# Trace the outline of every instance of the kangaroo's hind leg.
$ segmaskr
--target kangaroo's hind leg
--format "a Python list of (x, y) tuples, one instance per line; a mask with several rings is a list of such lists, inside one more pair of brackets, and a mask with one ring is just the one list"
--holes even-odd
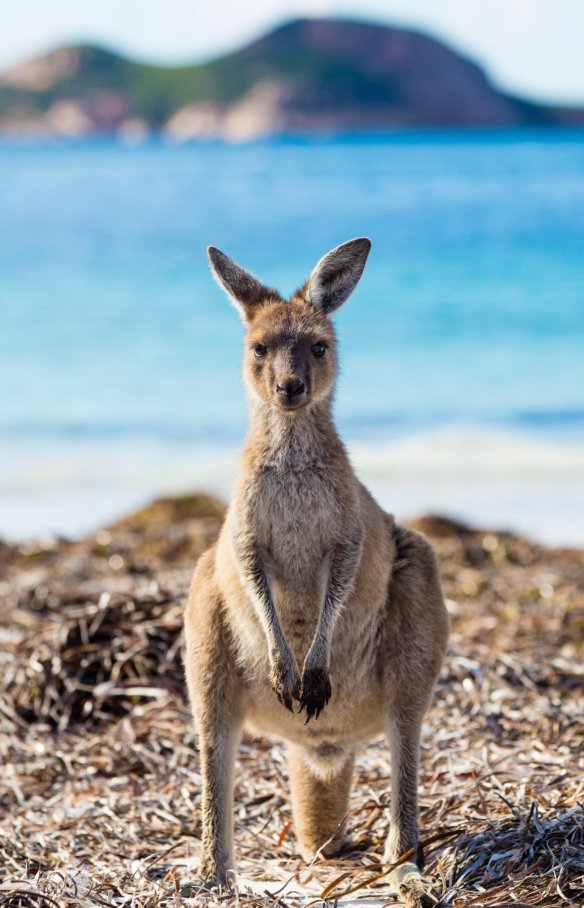
[(396, 526), (398, 569), (390, 582), (388, 608), (385, 630), (386, 660), (384, 667), (386, 718), (392, 765), (391, 792), (391, 821), (385, 856), (387, 862), (391, 864), (413, 848), (412, 857), (393, 871), (392, 881), (409, 908), (431, 908), (436, 901), (428, 892), (428, 884), (422, 874), (422, 856), (419, 848), (417, 792), (420, 738), (423, 719), (429, 706), (446, 647), (449, 627), (449, 619), (443, 602), (436, 558), (430, 545), (424, 537), (412, 530)]
[(391, 788), (391, 820), (384, 861), (391, 864), (413, 848), (413, 855), (393, 872), (392, 881), (401, 897), (405, 898), (407, 906), (429, 908), (436, 903), (428, 894), (428, 884), (422, 874), (423, 864), (418, 837), (418, 804), (417, 799), (418, 777), (418, 753), (423, 713), (406, 712), (389, 717), (388, 732), (392, 763)]
[(295, 831), (303, 857), (309, 862), (314, 858), (316, 851), (331, 839), (322, 852), (327, 856), (336, 852), (342, 843), (353, 775), (354, 752), (334, 745), (326, 744), (319, 747), (306, 747), (290, 745), (289, 763)]
[(209, 550), (200, 560), (194, 576), (185, 617), (186, 648), (185, 665), (188, 688), (199, 736), (202, 782), (202, 853), (197, 882), (207, 887), (225, 886), (227, 870), (234, 867), (233, 842), (233, 773), (235, 754), (242, 727), (244, 685), (238, 674), (222, 610), (222, 604), (214, 575), (214, 550)]

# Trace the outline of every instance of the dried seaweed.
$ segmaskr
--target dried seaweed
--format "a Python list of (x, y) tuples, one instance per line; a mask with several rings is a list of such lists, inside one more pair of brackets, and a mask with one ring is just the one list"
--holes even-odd
[[(245, 739), (238, 755), (234, 824), (239, 876), (221, 896), (202, 890), (187, 900), (180, 891), (194, 877), (200, 848), (200, 781), (197, 741), (184, 700), (181, 661), (181, 620), (192, 564), (219, 531), (222, 505), (199, 495), (180, 500), (165, 500), (81, 542), (46, 540), (25, 545), (0, 544), (0, 673), (0, 905), (9, 908), (188, 905), (305, 907), (310, 904), (394, 904), (381, 854), (389, 823), (390, 763), (384, 741), (372, 742), (359, 756), (348, 821), (351, 844), (334, 859), (317, 858), (309, 868), (297, 854), (290, 804), (284, 744)], [(436, 545), (453, 625), (451, 645), (423, 735), (420, 781), (420, 820), (427, 867), (439, 906), (584, 905), (584, 553), (544, 549), (512, 535), (479, 531), (433, 516), (418, 523)]]

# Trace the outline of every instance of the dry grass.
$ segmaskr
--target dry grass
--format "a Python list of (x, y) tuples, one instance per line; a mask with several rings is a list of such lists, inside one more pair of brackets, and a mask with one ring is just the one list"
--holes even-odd
[[(203, 891), (188, 901), (179, 894), (198, 858), (200, 827), (200, 780), (196, 739), (184, 701), (180, 657), (181, 612), (193, 562), (218, 531), (223, 508), (217, 502), (198, 496), (160, 503), (79, 544), (52, 540), (26, 546), (1, 545), (0, 680), (0, 905), (36, 908), (202, 904), (277, 906), (288, 908), (363, 898), (393, 905), (381, 856), (388, 823), (390, 765), (383, 741), (362, 750), (348, 818), (352, 845), (334, 861), (319, 858), (308, 868), (297, 855), (289, 801), (285, 747), (276, 741), (244, 741), (239, 755), (234, 813), (240, 884), (219, 898)], [(544, 550), (510, 535), (478, 532), (436, 517), (420, 522), (437, 547), (453, 622), (452, 643), (424, 733), (420, 785), (422, 839), (439, 906), (584, 905), (584, 554), (579, 552)]]

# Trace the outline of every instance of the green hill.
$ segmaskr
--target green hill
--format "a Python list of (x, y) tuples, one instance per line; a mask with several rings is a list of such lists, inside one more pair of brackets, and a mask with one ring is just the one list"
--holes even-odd
[(224, 136), (242, 139), (277, 133), (431, 127), (505, 127), (535, 125), (584, 125), (584, 111), (555, 108), (518, 99), (495, 90), (479, 67), (434, 39), (414, 31), (352, 21), (326, 20), (298, 20), (284, 25), (245, 48), (205, 64), (169, 68), (133, 62), (113, 52), (89, 45), (63, 48), (17, 66), (0, 77), (0, 130), (13, 133), (75, 134), (122, 131), (129, 134), (164, 129), (178, 138)]

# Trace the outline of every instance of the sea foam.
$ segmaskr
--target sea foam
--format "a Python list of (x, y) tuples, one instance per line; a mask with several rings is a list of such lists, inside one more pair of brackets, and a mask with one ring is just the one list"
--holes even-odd
[[(584, 545), (584, 441), (552, 442), (530, 434), (470, 425), (449, 425), (378, 442), (349, 441), (348, 449), (356, 471), (384, 507), (405, 520), (433, 510), (482, 526), (520, 531), (548, 544)], [(40, 458), (38, 440), (26, 439), (3, 447), (0, 456), (0, 533), (16, 538), (55, 533), (74, 537), (93, 530), (157, 496), (203, 490), (227, 499), (236, 470), (238, 445), (175, 441), (144, 436), (98, 439), (44, 439)]]

